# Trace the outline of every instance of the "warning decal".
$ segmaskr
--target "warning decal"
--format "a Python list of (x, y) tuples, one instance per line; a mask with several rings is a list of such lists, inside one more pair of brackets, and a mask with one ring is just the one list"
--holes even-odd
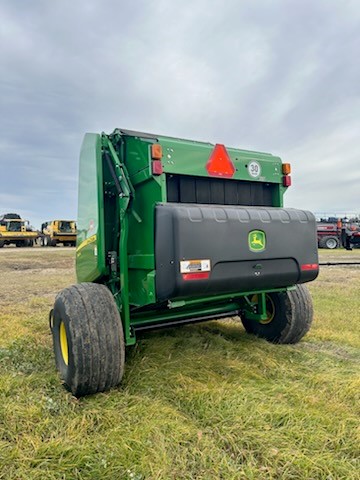
[(211, 266), (210, 259), (206, 259), (204, 260), (194, 260), (180, 261), (180, 272), (184, 274), (189, 273), (204, 272), (208, 272), (211, 270)]

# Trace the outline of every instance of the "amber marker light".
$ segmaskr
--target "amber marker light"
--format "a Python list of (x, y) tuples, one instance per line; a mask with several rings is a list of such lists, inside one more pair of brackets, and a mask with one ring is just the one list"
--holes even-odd
[(289, 163), (286, 163), (282, 164), (282, 173), (285, 175), (287, 175), (291, 173), (291, 164)]
[(151, 145), (151, 155), (152, 159), (156, 160), (160, 160), (162, 157), (162, 146), (159, 144), (156, 143)]

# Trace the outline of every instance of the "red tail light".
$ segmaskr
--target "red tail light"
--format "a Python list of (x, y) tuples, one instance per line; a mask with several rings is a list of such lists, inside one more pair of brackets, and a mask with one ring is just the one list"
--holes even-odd
[(153, 175), (161, 175), (163, 172), (163, 167), (161, 161), (162, 160), (153, 160), (152, 163), (152, 171)]
[(208, 279), (210, 274), (209, 272), (197, 272), (193, 273), (184, 273), (182, 274), (183, 280), (195, 280)]
[(316, 263), (314, 264), (305, 264), (301, 265), (301, 270), (304, 271), (310, 271), (317, 270), (319, 269), (319, 265)]
[(283, 176), (283, 186), (287, 187), (291, 186), (291, 176), (287, 175), (285, 176)]

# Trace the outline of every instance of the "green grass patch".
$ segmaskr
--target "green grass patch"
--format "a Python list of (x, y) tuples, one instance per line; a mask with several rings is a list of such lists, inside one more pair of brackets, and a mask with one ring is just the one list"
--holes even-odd
[[(122, 387), (109, 392), (76, 400), (62, 386), (55, 371), (50, 332), (48, 328), (48, 311), (58, 290), (73, 282), (73, 250), (34, 252), (36, 268), (32, 269), (30, 253), (17, 250), (0, 256), (0, 273), (8, 279), (0, 302), (0, 348), (0, 479), (123, 479), (128, 480), (167, 479), (358, 479), (360, 468), (360, 379), (359, 375), (360, 355), (360, 268), (323, 268), (317, 281), (310, 285), (315, 307), (314, 325), (309, 334), (296, 346), (276, 346), (247, 335), (238, 321), (212, 322), (143, 334), (134, 348), (128, 349), (126, 371)], [(29, 268), (19, 270), (23, 257)]]

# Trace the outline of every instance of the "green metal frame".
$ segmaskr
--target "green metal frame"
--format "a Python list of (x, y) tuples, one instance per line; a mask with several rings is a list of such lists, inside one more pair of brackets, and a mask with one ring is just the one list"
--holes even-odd
[[(116, 129), (112, 134), (86, 134), (80, 160), (79, 208), (77, 250), (77, 271), (78, 281), (93, 281), (106, 284), (113, 294), (122, 317), (126, 346), (136, 343), (135, 332), (137, 328), (165, 322), (177, 323), (181, 320), (231, 312), (246, 312), (247, 317), (259, 321), (266, 319), (266, 291), (242, 292), (168, 302), (165, 306), (157, 303), (155, 285), (154, 207), (159, 202), (167, 202), (166, 174), (178, 174), (204, 177), (208, 175), (205, 165), (215, 145), (166, 137), (146, 137), (125, 134)], [(268, 154), (228, 148), (229, 155), (236, 168), (234, 176), (230, 180), (248, 180), (272, 183), (276, 185), (272, 206), (282, 207), (285, 189), (282, 185), (281, 159)], [(163, 151), (162, 165), (163, 173), (159, 175), (152, 175), (151, 145), (157, 142), (161, 144)], [(256, 160), (261, 166), (261, 175), (256, 180), (249, 177), (246, 166), (250, 160)], [(257, 293), (257, 303), (250, 300)], [(283, 288), (270, 291), (272, 292), (287, 290)]]

